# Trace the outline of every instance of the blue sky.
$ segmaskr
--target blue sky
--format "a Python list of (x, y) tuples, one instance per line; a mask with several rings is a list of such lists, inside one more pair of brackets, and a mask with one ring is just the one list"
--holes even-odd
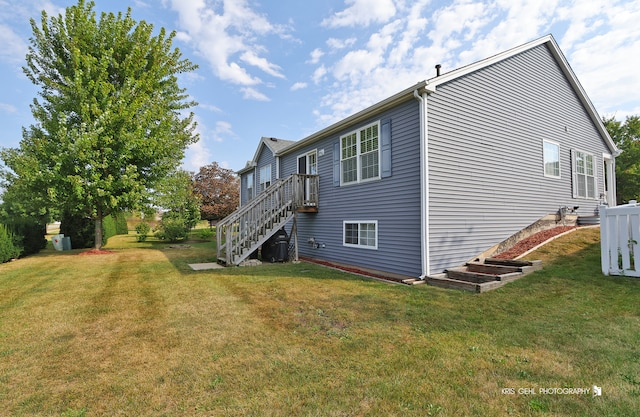
[[(548, 34), (553, 34), (598, 112), (622, 120), (629, 115), (640, 114), (640, 5), (637, 0), (498, 0), (492, 1), (372, 0), (96, 0), (96, 10), (119, 12), (131, 7), (133, 18), (178, 32), (174, 43), (188, 59), (200, 65), (197, 71), (181, 78), (181, 84), (199, 104), (194, 110), (201, 140), (187, 151), (182, 167), (191, 171), (215, 161), (228, 168), (239, 171), (252, 156), (261, 136), (298, 140), (418, 82), (435, 76), (435, 64), (442, 64), (442, 71), (446, 72)], [(23, 127), (32, 123), (29, 105), (38, 92), (21, 71), (31, 34), (29, 18), (39, 20), (42, 9), (56, 15), (77, 1), (65, 0), (0, 0), (0, 147), (18, 147)]]

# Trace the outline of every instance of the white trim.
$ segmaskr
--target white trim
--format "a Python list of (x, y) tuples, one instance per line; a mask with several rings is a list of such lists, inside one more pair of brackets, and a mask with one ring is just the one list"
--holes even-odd
[[(260, 192), (262, 192), (269, 187), (264, 185), (268, 182), (269, 186), (273, 183), (273, 179), (272, 164), (268, 164), (261, 166), (259, 169), (258, 181), (260, 188)], [(268, 167), (268, 177), (264, 176), (263, 175), (263, 170), (266, 170)], [(266, 182), (265, 178), (267, 178)]]
[[(553, 43), (555, 48), (558, 48), (550, 34), (537, 39), (502, 52), (492, 56), (462, 67), (456, 69), (436, 77), (430, 79), (426, 81), (426, 86), (433, 91), (436, 91), (437, 86), (455, 79), (466, 75), (478, 70), (489, 66), (545, 43)], [(559, 58), (555, 52), (554, 57)]]
[[(376, 250), (378, 249), (378, 233), (379, 229), (377, 220), (343, 220), (342, 242), (345, 247), (359, 248), (363, 249)], [(358, 224), (358, 234), (360, 233), (360, 225), (365, 224), (369, 225), (371, 224), (375, 225), (375, 245), (373, 246), (359, 244), (351, 244), (345, 243), (345, 233), (347, 224)], [(360, 238), (358, 235), (358, 241), (360, 242)]]
[[(346, 186), (358, 184), (381, 179), (381, 142), (380, 144), (381, 127), (380, 120), (379, 120), (357, 128), (341, 135), (339, 138), (340, 163), (340, 186)], [(378, 145), (376, 151), (378, 155), (378, 171), (377, 176), (364, 179), (362, 179), (362, 165), (361, 160), (362, 156), (361, 145), (361, 132), (373, 126), (377, 126), (378, 139), (377, 141)], [(356, 181), (343, 182), (343, 168), (342, 141), (344, 138), (354, 134), (356, 135), (356, 153), (355, 157), (356, 161)]]
[[(255, 168), (253, 171), (249, 172), (246, 173), (247, 183), (246, 191), (247, 191), (246, 201), (248, 202), (252, 200), (256, 195), (255, 191), (256, 187), (255, 180)], [(248, 192), (250, 188), (252, 191), (251, 195), (249, 197)], [(251, 181), (248, 180), (251, 179)]]
[(430, 228), (429, 215), (429, 158), (428, 135), (428, 96), (427, 92), (423, 92), (421, 97), (417, 88), (414, 92), (414, 97), (419, 101), (420, 131), (420, 185), (421, 207), (421, 262), (422, 272), (419, 279), (425, 280), (430, 273), (430, 251), (429, 232)]
[[(598, 200), (600, 197), (598, 187), (598, 161), (595, 154), (575, 148), (573, 148), (571, 153), (572, 155), (572, 159), (571, 163), (572, 169), (573, 186), (574, 198), (586, 200)], [(578, 173), (576, 164), (577, 154), (578, 152), (592, 157), (592, 165), (593, 175), (589, 176), (586, 172), (583, 174)], [(584, 175), (585, 177), (585, 196), (580, 196), (578, 191), (578, 175)], [(594, 194), (593, 198), (588, 196), (588, 185), (586, 181), (589, 177), (593, 177)]]
[[(316, 173), (314, 174), (317, 174), (318, 170), (318, 158), (319, 156), (317, 148), (308, 151), (297, 156), (296, 161), (297, 166), (296, 167), (296, 172), (301, 175), (299, 161), (301, 158), (305, 158), (305, 162), (307, 171), (309, 171), (310, 164), (309, 161), (309, 156), (315, 153), (316, 157), (316, 161), (315, 163), (316, 169)], [(308, 172), (304, 173), (307, 174), (313, 175), (312, 173)]]
[[(544, 177), (554, 179), (560, 179), (562, 171), (561, 166), (561, 161), (560, 154), (561, 156), (560, 147), (560, 143), (551, 140), (543, 139), (543, 156), (542, 160), (543, 172)], [(553, 175), (547, 174), (546, 170), (545, 151), (545, 143), (550, 143), (548, 144), (556, 145), (558, 150), (558, 175)]]
[(439, 85), (501, 61), (540, 45), (547, 44), (552, 54), (558, 63), (560, 68), (565, 75), (576, 92), (579, 99), (585, 107), (592, 121), (603, 138), (614, 156), (618, 156), (619, 150), (609, 135), (602, 121), (571, 68), (552, 35), (547, 35), (530, 42), (516, 47), (482, 60), (418, 83), (388, 98), (362, 110), (298, 141), (283, 149), (277, 151), (276, 154), (281, 155), (303, 147), (315, 141), (337, 133), (342, 130), (356, 123), (360, 123), (368, 119), (373, 113), (377, 113), (393, 107), (399, 103), (409, 100), (415, 91), (433, 93)]
[(280, 151), (287, 147), (291, 146), (297, 142), (275, 138), (262, 137), (260, 141), (252, 159), (248, 161), (245, 167), (235, 172), (240, 175), (248, 171), (252, 168), (257, 166), (259, 158), (263, 148), (262, 145), (266, 148), (270, 150), (272, 155), (277, 159), (281, 154)]
[(607, 153), (603, 153), (603, 169), (607, 171), (605, 173), (604, 171), (605, 193), (606, 202), (609, 207), (615, 207), (617, 204), (617, 194), (615, 176), (615, 157), (612, 155)]

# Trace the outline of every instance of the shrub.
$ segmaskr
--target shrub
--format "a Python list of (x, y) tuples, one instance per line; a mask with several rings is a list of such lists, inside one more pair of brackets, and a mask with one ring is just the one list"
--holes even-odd
[(127, 235), (129, 232), (129, 230), (127, 222), (126, 213), (124, 212), (119, 212), (115, 217), (116, 234), (119, 235)]
[(2, 224), (0, 224), (0, 263), (6, 262), (19, 256), (21, 252), (21, 248), (17, 246), (16, 238), (12, 232), (6, 227)]
[[(109, 237), (115, 236), (117, 234), (116, 227), (116, 222), (113, 216), (109, 215), (104, 218), (102, 223), (103, 237), (103, 244), (105, 244)], [(95, 226), (94, 228), (94, 234), (95, 232)]]
[(31, 218), (21, 217), (19, 218), (13, 218), (6, 222), (5, 223), (5, 227), (13, 233), (16, 244), (21, 250), (20, 257), (37, 253), (42, 249), (46, 247), (47, 241), (45, 238), (46, 230), (46, 225), (38, 220)]
[[(60, 233), (70, 237), (72, 246), (74, 249), (94, 247), (95, 242), (95, 220), (76, 214), (68, 213), (64, 213), (61, 220)], [(126, 217), (124, 211), (114, 215), (110, 215), (103, 218), (102, 225), (102, 245), (106, 244), (108, 239), (113, 236), (121, 234), (128, 234), (128, 228), (126, 222)]]
[(159, 225), (155, 235), (162, 240), (167, 240), (171, 242), (175, 242), (186, 239), (188, 235), (189, 229), (186, 225), (184, 219), (168, 217), (169, 218), (163, 217), (163, 218)]
[(213, 235), (213, 231), (211, 229), (205, 228), (207, 229), (199, 229), (198, 232), (197, 231), (199, 237), (204, 240), (209, 240), (211, 239)]
[(151, 229), (149, 224), (145, 222), (140, 222), (135, 228), (137, 235), (137, 240), (138, 242), (142, 242), (146, 241), (146, 239)]
[(80, 215), (67, 212), (62, 214), (60, 229), (60, 233), (66, 237), (70, 237), (72, 248), (76, 249), (85, 248), (90, 248), (94, 246), (95, 238), (95, 220)]
[(118, 212), (118, 213), (107, 216), (103, 219), (102, 227), (103, 229), (103, 244), (106, 244), (107, 240), (111, 237), (117, 235), (124, 235), (128, 234), (128, 228), (126, 220), (125, 212)]

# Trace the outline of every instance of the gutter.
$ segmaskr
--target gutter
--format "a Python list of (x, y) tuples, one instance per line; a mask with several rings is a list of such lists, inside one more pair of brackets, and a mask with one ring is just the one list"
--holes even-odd
[(372, 114), (380, 113), (388, 109), (390, 109), (403, 102), (410, 101), (412, 92), (417, 89), (422, 89), (426, 86), (426, 82), (422, 81), (384, 100), (366, 108), (354, 114), (304, 138), (296, 142), (285, 148), (278, 150), (274, 155), (279, 156), (291, 153), (319, 140), (331, 135), (336, 134), (353, 125), (371, 118)]
[(420, 105), (420, 183), (421, 205), (421, 259), (422, 273), (419, 278), (424, 281), (430, 273), (430, 253), (429, 230), (429, 163), (428, 140), (428, 110), (427, 101), (428, 93), (424, 89), (421, 96), (419, 90), (415, 89), (413, 93), (415, 99), (419, 101)]

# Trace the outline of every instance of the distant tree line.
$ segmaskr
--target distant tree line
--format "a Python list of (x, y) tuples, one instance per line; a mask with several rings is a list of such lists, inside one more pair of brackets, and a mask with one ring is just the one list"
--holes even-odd
[(640, 116), (635, 115), (627, 117), (624, 121), (617, 121), (612, 117), (602, 119), (609, 134), (617, 146), (622, 152), (615, 160), (616, 174), (617, 204), (624, 204), (631, 200), (640, 201)]

